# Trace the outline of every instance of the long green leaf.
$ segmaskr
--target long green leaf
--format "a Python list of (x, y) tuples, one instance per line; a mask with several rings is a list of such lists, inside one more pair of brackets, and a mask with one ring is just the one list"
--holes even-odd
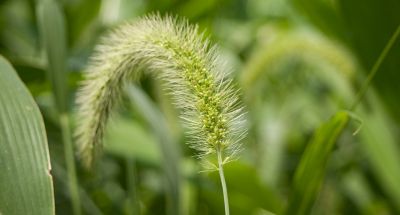
[(0, 164), (0, 214), (39, 214), (46, 215), (55, 213), (54, 202), (52, 177), (50, 174), (50, 162), (44, 123), (38, 107), (27, 89), (21, 81), (12, 66), (2, 57), (0, 57)]
[(299, 166), (296, 171), (293, 186), (293, 192), (291, 196), (286, 214), (294, 215), (295, 214), (309, 214), (314, 202), (317, 197), (319, 188), (323, 182), (326, 165), (332, 151), (334, 145), (346, 126), (349, 120), (349, 116), (347, 112), (342, 111), (337, 113), (327, 122), (323, 124), (316, 132), (313, 138), (307, 147), (301, 159)]
[(48, 66), (48, 77), (51, 82), (54, 94), (56, 106), (61, 113), (66, 112), (68, 108), (67, 95), (68, 95), (67, 90), (66, 55), (66, 30), (64, 17), (56, 2), (52, 0), (44, 0), (39, 2), (37, 7), (38, 23), (43, 45), (46, 53)]
[(400, 188), (399, 184), (400, 180), (400, 151), (399, 142), (395, 130), (392, 130), (391, 126), (393, 122), (386, 112), (384, 107), (374, 93), (369, 93), (368, 100), (371, 105), (367, 108), (362, 109), (358, 112), (363, 119), (364, 125), (360, 132), (360, 142), (363, 152), (367, 155), (366, 158), (376, 179), (380, 182), (379, 185), (390, 199), (392, 204), (397, 211), (400, 212)]

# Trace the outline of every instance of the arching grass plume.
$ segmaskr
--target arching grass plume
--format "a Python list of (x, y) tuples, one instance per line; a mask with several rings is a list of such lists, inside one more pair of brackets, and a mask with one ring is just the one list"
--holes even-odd
[(187, 21), (168, 16), (163, 18), (157, 15), (151, 15), (121, 26), (103, 38), (99, 46), (98, 45), (85, 75), (85, 79), (78, 94), (77, 102), (79, 106), (78, 113), (78, 126), (76, 133), (80, 156), (86, 166), (92, 166), (94, 159), (99, 155), (103, 135), (106, 124), (112, 110), (122, 93), (124, 84), (128, 81), (137, 81), (143, 72), (161, 80), (166, 91), (171, 94), (174, 102), (180, 110), (181, 117), (187, 129), (190, 140), (189, 145), (198, 151), (198, 158), (204, 158), (212, 154), (217, 158), (223, 189), (226, 213), (229, 213), (227, 193), (223, 172), (223, 164), (232, 160), (240, 149), (240, 142), (246, 132), (244, 127), (244, 113), (238, 99), (237, 91), (232, 86), (226, 66), (219, 57), (217, 47), (210, 44), (199, 31), (197, 26), (191, 25)]

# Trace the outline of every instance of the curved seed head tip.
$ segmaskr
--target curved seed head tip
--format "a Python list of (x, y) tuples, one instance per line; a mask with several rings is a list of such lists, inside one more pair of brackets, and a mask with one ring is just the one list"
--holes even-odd
[(137, 80), (140, 76), (141, 71), (148, 73), (161, 80), (166, 91), (172, 95), (175, 104), (181, 111), (181, 117), (188, 128), (188, 135), (192, 138), (188, 145), (199, 151), (198, 158), (221, 151), (226, 162), (240, 151), (240, 142), (246, 133), (244, 122), (244, 112), (238, 98), (238, 91), (233, 88), (226, 67), (218, 56), (216, 46), (211, 46), (208, 40), (204, 38), (195, 25), (191, 25), (185, 20), (167, 16), (162, 18), (158, 15), (149, 15), (133, 22), (122, 25), (103, 38), (101, 43), (97, 46), (86, 73), (76, 100), (78, 105), (78, 126), (76, 130), (77, 143), (79, 148), (79, 153), (85, 165), (90, 166), (100, 150), (105, 126), (111, 112), (121, 94), (125, 82), (131, 80)]

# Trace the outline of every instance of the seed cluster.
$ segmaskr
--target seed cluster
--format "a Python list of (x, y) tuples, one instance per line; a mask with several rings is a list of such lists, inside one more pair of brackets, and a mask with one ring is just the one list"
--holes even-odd
[(217, 53), (199, 33), (197, 27), (171, 17), (162, 18), (156, 15), (146, 17), (135, 22), (122, 26), (103, 39), (92, 59), (81, 88), (78, 94), (77, 102), (79, 106), (78, 113), (78, 127), (76, 131), (77, 143), (79, 147), (79, 152), (87, 166), (91, 165), (98, 150), (102, 146), (101, 142), (107, 120), (123, 91), (123, 86), (127, 80), (138, 80), (142, 71), (151, 73), (155, 77), (161, 79), (172, 96), (177, 107), (181, 109), (181, 116), (185, 121), (191, 138), (189, 145), (199, 152), (198, 158), (219, 151), (223, 156), (231, 158), (239, 151), (239, 142), (245, 132), (242, 108), (236, 105), (238, 98), (228, 81), (226, 70), (222, 66)]
[(202, 131), (206, 137), (206, 142), (215, 149), (223, 149), (227, 143), (226, 137), (228, 130), (226, 117), (224, 116), (223, 109), (221, 105), (221, 98), (219, 93), (217, 92), (215, 80), (211, 72), (207, 68), (203, 59), (196, 55), (196, 51), (191, 51), (189, 47), (184, 47), (185, 43), (178, 46), (168, 41), (160, 42), (161, 46), (172, 52), (172, 55), (180, 59), (177, 63), (177, 67), (182, 73), (182, 78), (187, 82), (187, 86), (197, 99), (196, 105), (195, 106), (199, 114), (200, 120), (202, 123)]

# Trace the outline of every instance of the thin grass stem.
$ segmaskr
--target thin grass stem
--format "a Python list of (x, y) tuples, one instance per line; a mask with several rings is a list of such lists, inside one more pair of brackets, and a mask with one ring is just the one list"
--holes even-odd
[(131, 215), (140, 214), (140, 205), (138, 201), (138, 195), (136, 183), (137, 183), (136, 176), (136, 167), (135, 160), (127, 158), (126, 160), (127, 176), (128, 197), (129, 203), (129, 209), (128, 214), (133, 214)]
[(393, 34), (383, 50), (374, 64), (367, 78), (357, 96), (355, 101), (349, 110), (353, 111), (361, 101), (365, 94), (373, 79), (384, 60), (400, 34), (400, 25), (399, 25), (396, 30)]
[(224, 204), (225, 211), (225, 215), (229, 215), (230, 214), (229, 209), (229, 204), (228, 193), (226, 184), (225, 179), (223, 167), (222, 153), (221, 150), (217, 150), (218, 162), (218, 166), (221, 183), (222, 188), (223, 192)]
[(68, 182), (71, 201), (72, 206), (74, 215), (80, 215), (82, 214), (81, 209), (79, 193), (75, 164), (74, 155), (73, 145), (71, 139), (71, 134), (68, 115), (66, 113), (62, 113), (61, 115), (60, 113), (60, 119), (61, 129), (63, 141), (66, 165), (68, 176)]

